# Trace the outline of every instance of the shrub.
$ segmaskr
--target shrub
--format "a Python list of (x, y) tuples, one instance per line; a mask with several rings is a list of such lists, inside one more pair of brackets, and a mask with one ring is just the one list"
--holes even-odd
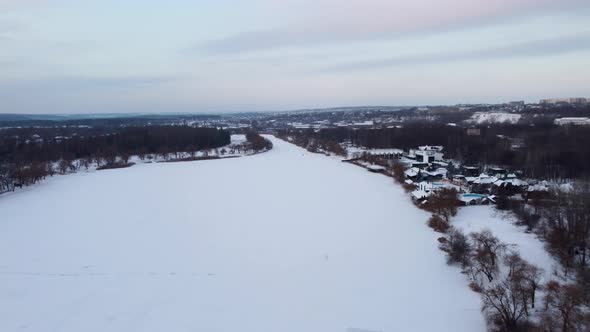
[(409, 184), (405, 183), (402, 185), (403, 189), (407, 192), (410, 192), (416, 190), (417, 186), (413, 184)]
[(459, 205), (458, 194), (455, 189), (449, 189), (445, 188), (435, 192), (434, 194), (429, 197), (428, 202), (425, 206), (426, 210), (441, 216), (448, 222), (451, 217), (457, 215), (457, 209)]
[(446, 233), (450, 227), (450, 225), (447, 221), (443, 220), (440, 216), (436, 215), (432, 215), (428, 222), (428, 226), (430, 227), (437, 232), (442, 233)]

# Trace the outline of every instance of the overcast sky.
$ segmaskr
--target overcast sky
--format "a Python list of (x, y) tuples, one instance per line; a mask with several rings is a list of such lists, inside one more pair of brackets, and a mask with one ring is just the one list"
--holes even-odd
[(190, 112), (255, 111), (362, 105), (414, 105), (521, 100), (533, 101), (545, 97), (590, 97), (590, 0), (582, 0), (194, 0), (0, 0), (0, 113)]

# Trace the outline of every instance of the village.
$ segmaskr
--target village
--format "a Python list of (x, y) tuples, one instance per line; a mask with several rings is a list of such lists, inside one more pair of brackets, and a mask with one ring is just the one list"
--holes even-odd
[(421, 146), (405, 151), (398, 149), (379, 149), (365, 150), (349, 147), (351, 158), (344, 160), (367, 168), (370, 172), (387, 174), (393, 178), (396, 164), (403, 166), (403, 185), (410, 193), (412, 200), (418, 205), (426, 203), (431, 195), (441, 189), (452, 189), (457, 192), (460, 204), (464, 206), (497, 204), (499, 197), (509, 197), (514, 200), (542, 199), (548, 196), (550, 189), (550, 184), (546, 181), (541, 181), (533, 179), (522, 179), (520, 171), (494, 166), (477, 166), (462, 164), (444, 158), (444, 146)]

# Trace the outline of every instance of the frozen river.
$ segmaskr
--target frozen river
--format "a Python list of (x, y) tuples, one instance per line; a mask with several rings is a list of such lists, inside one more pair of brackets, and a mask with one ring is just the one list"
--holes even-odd
[(448, 267), (437, 247), (437, 235), (424, 225), (429, 215), (415, 208), (401, 188), (387, 178), (272, 138), (275, 148), (267, 153), (245, 158), (196, 162), (138, 165), (132, 168), (56, 177), (35, 187), (0, 198), (0, 331), (77, 332), (188, 331), (251, 332), (462, 331), (485, 331), (478, 295), (470, 291), (458, 268)]

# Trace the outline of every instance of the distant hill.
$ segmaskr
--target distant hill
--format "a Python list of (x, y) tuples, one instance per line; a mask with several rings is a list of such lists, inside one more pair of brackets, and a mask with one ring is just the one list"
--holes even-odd
[(165, 114), (142, 114), (138, 113), (100, 114), (61, 114), (57, 115), (41, 114), (0, 114), (0, 128), (12, 127), (55, 126), (104, 126), (108, 127), (127, 126), (162, 125), (172, 122), (176, 122), (184, 120), (203, 120), (220, 119), (221, 115), (199, 114), (175, 114), (171, 113)]
[(0, 113), (0, 121), (9, 121), (13, 122), (20, 121), (58, 121), (67, 119), (68, 118), (60, 115), (35, 114), (4, 114)]

